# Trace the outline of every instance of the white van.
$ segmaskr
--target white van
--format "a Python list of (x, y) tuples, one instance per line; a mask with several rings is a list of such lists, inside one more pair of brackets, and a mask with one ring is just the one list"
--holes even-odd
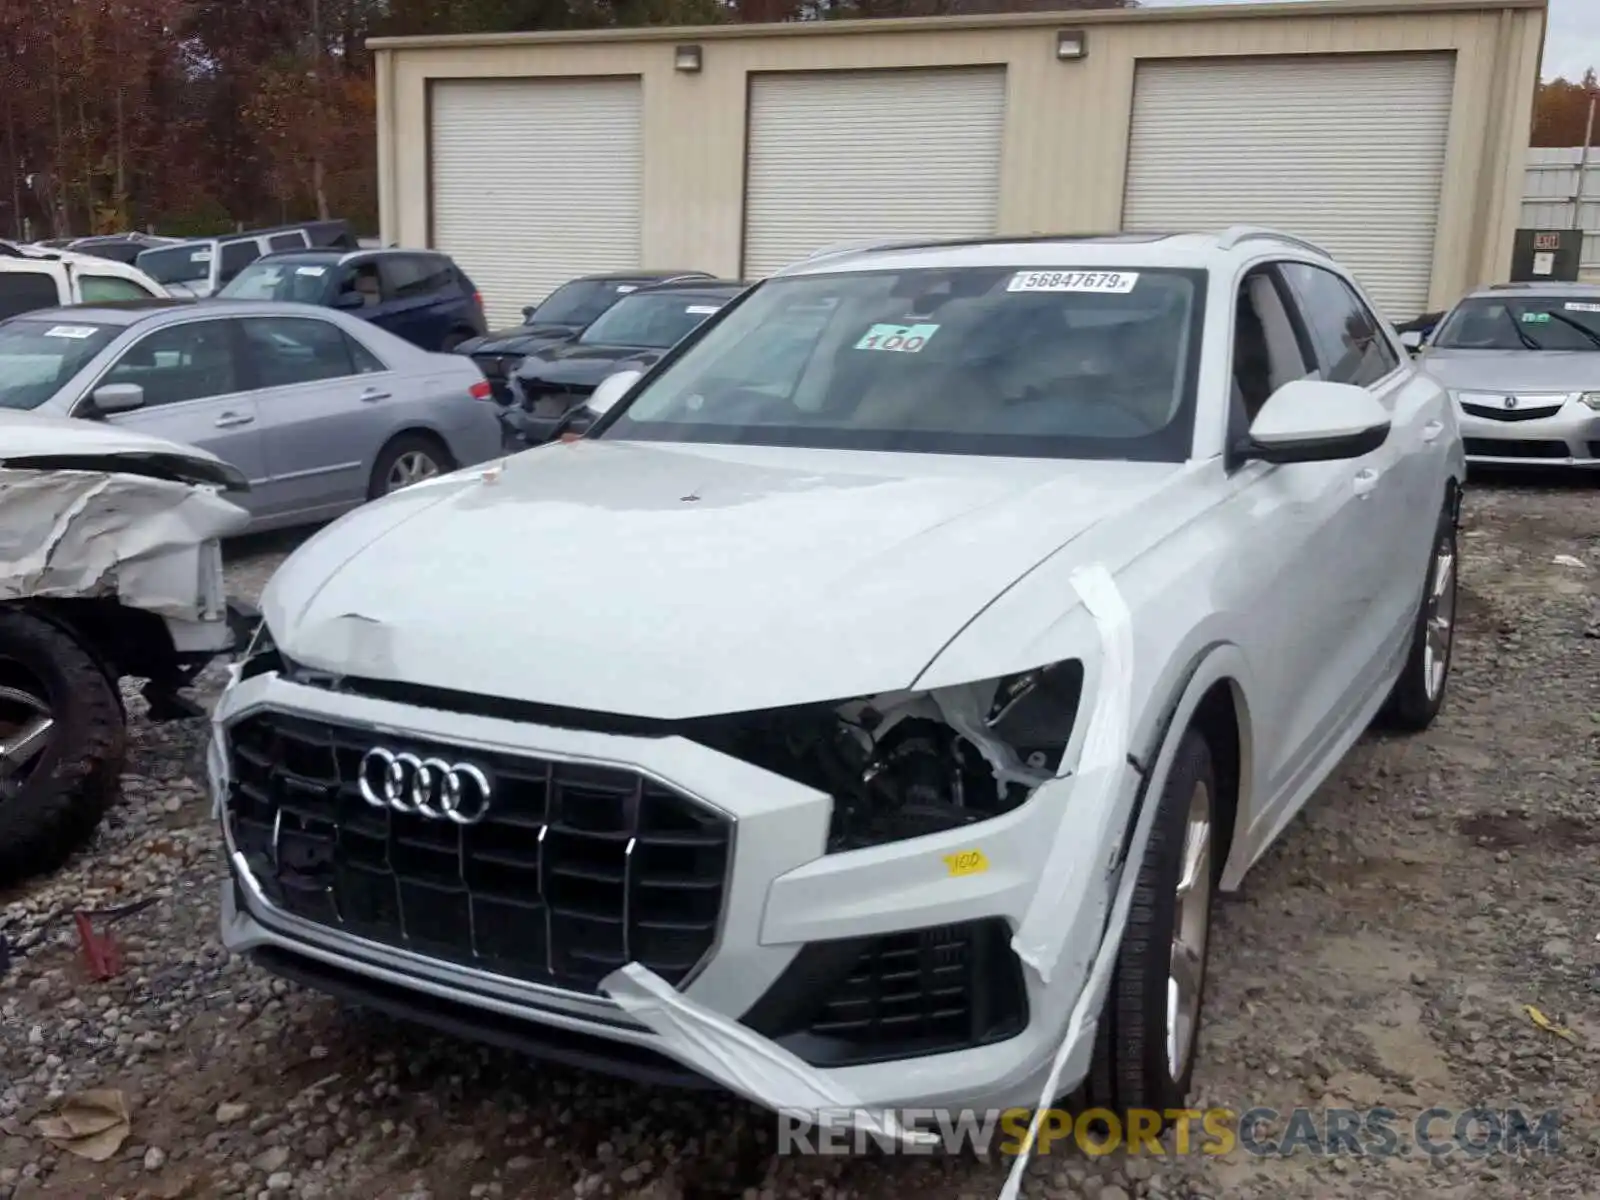
[(212, 296), (258, 258), (270, 253), (309, 248), (313, 242), (305, 229), (292, 229), (270, 233), (247, 233), (187, 241), (142, 251), (135, 262), (175, 295), (200, 298)]
[(0, 241), (0, 320), (28, 311), (63, 305), (168, 298), (168, 292), (150, 276), (135, 267), (99, 257), (70, 251), (41, 249)]

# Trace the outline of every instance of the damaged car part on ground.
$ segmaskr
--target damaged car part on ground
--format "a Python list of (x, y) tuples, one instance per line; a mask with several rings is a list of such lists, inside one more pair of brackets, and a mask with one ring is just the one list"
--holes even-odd
[(203, 451), (89, 422), (0, 410), (0, 887), (55, 866), (90, 834), (119, 789), (125, 740), (121, 678), (140, 679), (152, 721), (192, 718), (204, 715), (183, 693), (200, 669), (218, 655), (237, 649), (254, 616), (224, 596), (220, 540), (248, 524), (248, 513), (221, 493), (246, 491), (248, 484), (236, 470)]
[[(1268, 230), (890, 246), (817, 256), (749, 289), (635, 379), (612, 376), (590, 400), (600, 417), (586, 435), (408, 489), (324, 529), (283, 564), (263, 596), (263, 633), (217, 708), (208, 765), (234, 877), (222, 895), (224, 943), (275, 971), (449, 1028), (648, 1078), (705, 1076), (768, 1106), (846, 1095), (868, 1107), (1028, 1108), (1078, 1090), (1112, 1110), (1182, 1108), (1194, 1064), (1212, 896), (1238, 884), (1371, 721), (1425, 728), (1443, 703), (1454, 620), (1456, 505), (1465, 462), (1448, 397), (1414, 366), (1349, 277), (1320, 249)], [(497, 554), (509, 513), (519, 519), (519, 554)], [(510, 641), (493, 633), (531, 612), (538, 628)]]

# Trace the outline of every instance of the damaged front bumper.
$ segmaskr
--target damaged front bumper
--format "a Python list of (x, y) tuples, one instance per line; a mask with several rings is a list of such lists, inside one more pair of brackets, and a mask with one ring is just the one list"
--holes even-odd
[[(208, 767), (234, 873), (223, 894), (223, 942), (275, 972), (402, 1016), (558, 1060), (658, 1082), (695, 1083), (707, 1075), (769, 1107), (803, 1107), (811, 1094), (783, 1096), (730, 1047), (744, 1037), (792, 1058), (833, 1091), (867, 1107), (1034, 1107), (1071, 1030), (1058, 1090), (1071, 1091), (1087, 1072), (1095, 1025), (1072, 1020), (1101, 944), (1116, 873), (1091, 820), (1062, 858), (1056, 835), (1083, 785), (1071, 775), (1042, 784), (1022, 806), (980, 823), (905, 841), (828, 853), (832, 798), (681, 737), (639, 737), (570, 730), (403, 705), (260, 674), (230, 687), (217, 708)], [(512, 826), (490, 825), (492, 839), (448, 820), (417, 822), (435, 848), (395, 842), (387, 812), (362, 797), (351, 773), (373, 750), (439, 763), (486, 761), (509, 799), (518, 761), (539, 763), (548, 787), (582, 791), (592, 817), (615, 776), (638, 780), (641, 795), (694, 808), (704, 824), (676, 835), (724, 831), (727, 854), (720, 872), (675, 881), (716, 895), (712, 924), (701, 942), (654, 927), (695, 914), (667, 903), (674, 877), (653, 874), (651, 853), (672, 839), (642, 831), (618, 858), (623, 873), (610, 894), (576, 888), (586, 869), (598, 889), (607, 864), (579, 841), (608, 835), (553, 823), (522, 847)], [(684, 1000), (739, 1030), (691, 1051), (605, 994), (595, 981), (620, 962), (637, 962), (669, 980)], [(1062, 942), (1047, 980), (1022, 968), (1009, 942), (1028, 916), (1047, 863), (1079, 882), (1051, 916)], [(272, 757), (250, 751), (257, 734), (278, 738), (278, 763), (293, 762), (304, 803), (273, 800)], [(579, 921), (622, 923), (608, 962), (582, 962), (605, 939), (581, 936)], [(363, 885), (376, 881), (405, 904), (402, 920)], [(318, 821), (331, 810), (342, 824), (336, 853)], [(320, 780), (334, 809), (318, 809), (309, 799)]]

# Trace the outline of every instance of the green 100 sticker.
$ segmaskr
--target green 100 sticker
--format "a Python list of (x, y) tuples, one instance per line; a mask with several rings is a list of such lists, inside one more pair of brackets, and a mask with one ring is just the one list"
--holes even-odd
[(920, 351), (941, 327), (936, 324), (899, 325), (889, 324), (874, 324), (854, 347), (859, 350), (875, 350), (912, 353)]

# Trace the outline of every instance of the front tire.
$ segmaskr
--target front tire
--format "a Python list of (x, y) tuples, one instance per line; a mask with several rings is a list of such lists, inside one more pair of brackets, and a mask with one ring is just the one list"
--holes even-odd
[(0, 888), (53, 869), (90, 836), (117, 794), (126, 750), (126, 730), (117, 691), (98, 663), (67, 631), (28, 612), (0, 607)]
[(1413, 733), (1425, 730), (1433, 723), (1444, 703), (1453, 650), (1458, 584), (1457, 530), (1451, 503), (1447, 503), (1440, 517), (1424, 581), (1423, 592), (1406, 661), (1380, 715), (1379, 724), (1395, 731)]
[(1160, 796), (1147, 850), (1141, 864), (1113, 978), (1098, 1028), (1096, 1051), (1089, 1075), (1087, 1098), (1092, 1107), (1108, 1109), (1124, 1122), (1130, 1109), (1149, 1109), (1158, 1112), (1184, 1107), (1193, 1074), (1203, 1000), (1212, 902), (1223, 855), (1215, 843), (1220, 801), (1210, 746), (1198, 731), (1185, 731)]

